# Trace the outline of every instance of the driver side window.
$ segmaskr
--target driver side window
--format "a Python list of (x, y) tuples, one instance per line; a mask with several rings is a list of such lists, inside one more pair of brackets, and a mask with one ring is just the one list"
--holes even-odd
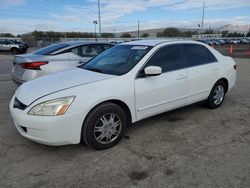
[(181, 56), (180, 45), (171, 45), (160, 48), (155, 54), (154, 54), (148, 62), (146, 66), (146, 67), (151, 66), (158, 66), (162, 68), (162, 72), (166, 72), (175, 70), (179, 69), (184, 68), (184, 67)]

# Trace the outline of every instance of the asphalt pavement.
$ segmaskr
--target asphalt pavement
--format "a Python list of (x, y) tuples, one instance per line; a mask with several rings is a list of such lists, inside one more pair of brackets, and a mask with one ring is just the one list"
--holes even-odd
[(8, 104), (17, 87), (11, 80), (10, 73), (13, 58), (11, 54), (0, 54), (0, 187), (6, 188), (11, 187), (31, 188), (36, 187), (105, 187), (109, 188), (116, 187), (149, 187), (192, 188), (196, 187), (245, 188), (250, 187), (250, 59), (236, 59), (238, 76), (236, 87), (226, 95), (224, 103), (219, 109), (211, 110), (200, 104), (190, 106), (159, 115), (143, 120), (129, 128), (124, 139), (115, 147), (102, 151), (96, 151), (81, 144), (56, 147), (51, 147), (35, 143), (24, 138), (17, 132), (9, 113)]

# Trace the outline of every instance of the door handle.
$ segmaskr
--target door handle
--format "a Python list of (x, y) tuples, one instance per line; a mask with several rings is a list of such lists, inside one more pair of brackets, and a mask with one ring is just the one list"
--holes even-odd
[(177, 80), (181, 80), (187, 78), (187, 75), (183, 75), (181, 74), (177, 76)]

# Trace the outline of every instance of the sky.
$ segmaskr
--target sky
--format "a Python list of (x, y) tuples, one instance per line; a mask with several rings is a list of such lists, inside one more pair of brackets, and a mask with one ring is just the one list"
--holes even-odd
[[(15, 34), (20, 34), (30, 32), (35, 30), (52, 31), (94, 32), (94, 27), (93, 20), (98, 20), (98, 15), (97, 0), (0, 0), (0, 33), (4, 33), (9, 32)], [(101, 14), (102, 32), (120, 32), (137, 30), (137, 24), (139, 19), (141, 29), (162, 28), (171, 27), (194, 28), (201, 23), (203, 0), (100, 0)], [(205, 0), (205, 17), (204, 28), (216, 28), (228, 24), (242, 25), (246, 24), (250, 24), (250, 0)]]

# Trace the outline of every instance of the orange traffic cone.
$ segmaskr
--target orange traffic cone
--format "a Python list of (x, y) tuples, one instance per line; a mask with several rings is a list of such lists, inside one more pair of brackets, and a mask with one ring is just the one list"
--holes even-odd
[(250, 51), (249, 52), (248, 50), (247, 55), (250, 56)]
[(229, 51), (230, 54), (233, 54), (233, 45), (231, 45)]

